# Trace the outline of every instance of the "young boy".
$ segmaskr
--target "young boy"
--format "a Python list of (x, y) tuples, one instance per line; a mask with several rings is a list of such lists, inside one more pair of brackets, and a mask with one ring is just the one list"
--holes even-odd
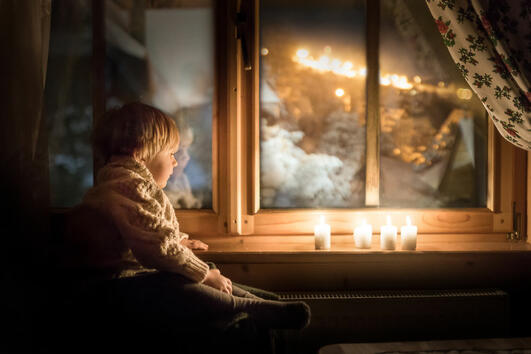
[(95, 185), (84, 197), (82, 207), (95, 211), (110, 221), (101, 232), (90, 232), (95, 241), (91, 247), (96, 250), (97, 256), (91, 259), (92, 264), (110, 278), (125, 278), (127, 291), (121, 289), (124, 297), (128, 291), (150, 305), (152, 310), (184, 320), (202, 320), (228, 318), (239, 312), (247, 312), (259, 325), (271, 328), (303, 328), (308, 325), (310, 316), (309, 306), (302, 302), (282, 302), (261, 299), (235, 286), (216, 269), (211, 269), (193, 253), (191, 249), (208, 249), (207, 245), (200, 241), (189, 239), (188, 235), (180, 231), (179, 224), (171, 204), (163, 189), (177, 164), (174, 156), (179, 146), (179, 133), (174, 121), (158, 109), (142, 103), (132, 103), (108, 112), (95, 128), (93, 141), (96, 155), (106, 164), (99, 171)]

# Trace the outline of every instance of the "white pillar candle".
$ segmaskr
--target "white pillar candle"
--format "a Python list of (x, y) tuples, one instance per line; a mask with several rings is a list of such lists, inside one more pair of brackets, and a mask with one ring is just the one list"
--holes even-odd
[(330, 249), (331, 240), (330, 229), (330, 225), (324, 223), (324, 216), (320, 216), (320, 224), (316, 224), (314, 227), (315, 245), (315, 249), (319, 250), (324, 249)]
[(387, 217), (387, 225), (382, 225), (380, 233), (381, 249), (388, 250), (394, 250), (396, 247), (397, 232), (397, 228), (391, 224), (391, 219), (389, 215)]
[(372, 238), (372, 225), (368, 224), (367, 224), (365, 219), (363, 219), (361, 225), (356, 227), (355, 226), (354, 234), (354, 238), (355, 246), (358, 248), (371, 248)]
[(406, 217), (407, 225), (401, 226), (401, 246), (402, 250), (415, 250), (417, 242), (417, 226), (411, 225), (411, 220), (409, 216)]

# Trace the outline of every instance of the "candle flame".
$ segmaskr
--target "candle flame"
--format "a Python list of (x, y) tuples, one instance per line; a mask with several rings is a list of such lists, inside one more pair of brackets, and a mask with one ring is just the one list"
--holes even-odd
[(406, 221), (408, 226), (411, 226), (411, 221), (410, 216), (406, 216)]

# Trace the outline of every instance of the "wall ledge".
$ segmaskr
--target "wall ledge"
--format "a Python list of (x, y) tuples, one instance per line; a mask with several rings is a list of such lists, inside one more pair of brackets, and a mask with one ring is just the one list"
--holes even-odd
[(209, 246), (209, 250), (195, 252), (201, 259), (215, 263), (232, 281), (275, 291), (307, 290), (382, 289), (447, 289), (491, 287), (512, 288), (526, 286), (531, 283), (531, 245), (524, 241), (507, 241), (502, 234), (489, 235), (445, 235), (443, 240), (441, 235), (420, 235), (417, 251), (382, 251), (375, 239), (371, 249), (365, 250), (355, 249), (351, 235), (333, 236), (331, 249), (327, 251), (314, 251), (313, 236), (238, 236), (203, 239)]

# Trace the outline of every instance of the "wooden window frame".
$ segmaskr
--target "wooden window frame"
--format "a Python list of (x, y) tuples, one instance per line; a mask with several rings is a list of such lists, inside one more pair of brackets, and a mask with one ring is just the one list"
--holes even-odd
[[(241, 47), (240, 39), (229, 38), (230, 45), (225, 46), (238, 58), (235, 63), (227, 63), (227, 71), (232, 77), (229, 81), (237, 83), (237, 98), (231, 103), (236, 105), (225, 118), (231, 129), (227, 134), (230, 138), (220, 139), (229, 142), (226, 158), (231, 162), (227, 173), (230, 182), (228, 190), (231, 194), (227, 211), (228, 234), (235, 235), (307, 235), (313, 233), (313, 226), (321, 215), (325, 216), (332, 229), (332, 234), (351, 234), (355, 225), (365, 218), (377, 233), (387, 214), (391, 215), (396, 225), (404, 224), (406, 215), (410, 215), (416, 222), (419, 234), (498, 234), (502, 237), (514, 230), (513, 219), (516, 210), (522, 213), (525, 208), (525, 193), (517, 186), (525, 186), (527, 169), (525, 151), (518, 149), (500, 137), (490, 119), (488, 123), (488, 147), (487, 204), (485, 208), (402, 209), (389, 208), (329, 209), (259, 209), (260, 177), (259, 79), (259, 0), (228, 0), (236, 3), (237, 9), (245, 12), (250, 19), (249, 24), (252, 70), (244, 71), (241, 64)], [(379, 29), (379, 7), (368, 1), (367, 35), (374, 37), (374, 31)], [(368, 102), (378, 101), (377, 74), (373, 69), (372, 81), (368, 83)], [(365, 198), (372, 205), (376, 198), (370, 191), (378, 187), (378, 181), (373, 175), (379, 175), (379, 168), (373, 169), (372, 176), (366, 177), (373, 180)], [(372, 121), (372, 129), (378, 129), (378, 110), (370, 110), (368, 105), (368, 124)], [(378, 135), (371, 143), (376, 147), (366, 153), (375, 155), (374, 162), (379, 158)], [(369, 49), (373, 53), (379, 49), (377, 43)], [(371, 76), (371, 68), (368, 64), (368, 82)]]
[[(418, 226), (419, 234), (498, 234), (502, 237), (513, 229), (513, 216), (517, 210), (525, 221), (527, 158), (526, 152), (515, 147), (500, 137), (490, 120), (488, 124), (488, 191), (486, 208), (462, 209), (399, 209), (377, 208), (341, 209), (259, 209), (260, 175), (259, 84), (259, 0), (215, 0), (215, 76), (212, 127), (212, 185), (213, 201), (211, 210), (192, 210), (174, 209), (183, 230), (195, 237), (220, 237), (228, 235), (255, 235), (259, 236), (278, 235), (310, 235), (320, 215), (325, 215), (333, 234), (352, 234), (353, 227), (363, 218), (373, 225), (376, 234), (387, 215), (391, 215), (397, 226), (404, 221), (406, 215), (412, 216)], [(94, 121), (103, 114), (105, 105), (104, 78), (105, 45), (104, 34), (104, 8), (102, 0), (94, 0), (93, 5), (93, 105)], [(245, 30), (252, 70), (245, 70), (243, 61), (242, 40), (238, 35), (238, 30)], [(367, 121), (373, 123), (373, 129), (378, 127), (378, 110), (368, 110), (367, 115), (374, 117)], [(369, 83), (367, 100), (377, 100), (377, 89)], [(239, 27), (237, 15), (240, 11), (249, 20)], [(374, 32), (377, 20), (372, 19), (368, 31)], [(375, 155), (375, 160), (379, 158), (378, 148), (366, 152)], [(52, 212), (64, 213), (64, 209), (54, 208)], [(370, 50), (379, 50), (375, 44)], [(371, 77), (370, 64), (367, 77)], [(95, 171), (100, 167), (95, 161)], [(522, 235), (527, 230), (522, 225)], [(374, 83), (376, 75), (372, 73)]]
[[(233, 4), (226, 0), (214, 0), (214, 56), (215, 60), (214, 79), (214, 92), (212, 106), (212, 209), (175, 209), (175, 213), (178, 219), (182, 230), (192, 235), (207, 236), (224, 234), (228, 233), (227, 218), (227, 206), (232, 205), (232, 200), (228, 203), (221, 203), (230, 195), (226, 188), (219, 187), (228, 185), (226, 174), (228, 161), (227, 154), (222, 147), (229, 145), (227, 139), (233, 138), (229, 133), (235, 131), (227, 124), (230, 120), (225, 117), (230, 117), (236, 108), (235, 93), (230, 88), (237, 85), (233, 80), (236, 67), (231, 60), (235, 51), (236, 41), (230, 40), (233, 36), (230, 30), (234, 24), (234, 19), (230, 16), (236, 12)], [(105, 39), (105, 11), (104, 0), (94, 0), (92, 4), (93, 18), (92, 28), (93, 38), (92, 88), (93, 100), (93, 122), (102, 117), (105, 110), (105, 84), (104, 73), (106, 44)], [(101, 166), (101, 162), (94, 161), (94, 177)], [(56, 209), (51, 212), (64, 213), (67, 209)], [(225, 47), (226, 42), (232, 47)], [(184, 1), (182, 5), (188, 5)]]

